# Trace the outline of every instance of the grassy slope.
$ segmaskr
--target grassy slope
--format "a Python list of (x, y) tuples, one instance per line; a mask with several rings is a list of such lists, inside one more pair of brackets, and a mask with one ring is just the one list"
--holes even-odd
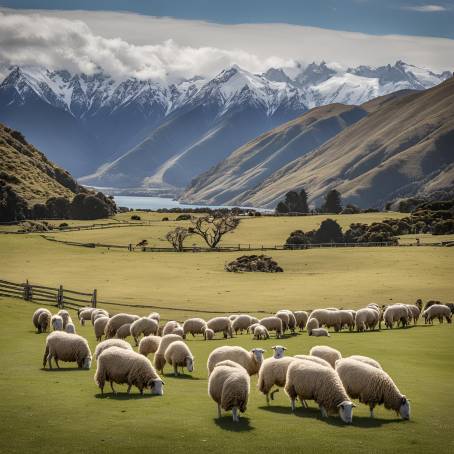
[[(176, 378), (165, 376), (165, 396), (155, 398), (139, 397), (136, 389), (130, 399), (124, 395), (125, 387), (116, 386), (122, 393), (116, 398), (110, 396), (100, 400), (93, 378), (94, 371), (65, 370), (50, 372), (40, 370), (46, 336), (33, 334), (31, 316), (36, 306), (17, 300), (0, 299), (2, 367), (0, 371), (0, 436), (3, 452), (14, 453), (51, 452), (64, 448), (71, 452), (105, 452), (134, 450), (138, 452), (213, 452), (228, 444), (230, 452), (249, 453), (262, 449), (268, 452), (374, 452), (386, 453), (405, 452), (420, 453), (429, 452), (448, 453), (454, 450), (452, 434), (453, 426), (451, 412), (454, 405), (454, 396), (452, 392), (453, 326), (448, 324), (363, 334), (348, 333), (336, 334), (323, 342), (341, 350), (344, 355), (355, 353), (369, 355), (378, 359), (411, 401), (412, 421), (401, 421), (392, 413), (381, 408), (377, 409), (375, 421), (368, 418), (368, 410), (363, 404), (355, 408), (353, 426), (345, 426), (336, 418), (321, 420), (313, 402), (308, 410), (298, 409), (295, 416), (290, 413), (288, 400), (281, 389), (270, 408), (266, 408), (264, 397), (256, 391), (256, 378), (252, 379), (250, 402), (245, 417), (235, 426), (228, 415), (217, 421), (215, 404), (208, 398), (205, 362), (210, 351), (226, 341), (203, 342), (199, 339), (187, 341), (196, 358), (196, 369), (192, 378)], [(280, 341), (289, 348), (288, 354), (306, 353), (318, 341), (304, 334)], [(248, 348), (259, 345), (246, 335), (226, 342)], [(91, 348), (95, 347), (92, 326), (78, 327), (79, 333), (88, 338)], [(259, 343), (269, 350), (275, 339)]]

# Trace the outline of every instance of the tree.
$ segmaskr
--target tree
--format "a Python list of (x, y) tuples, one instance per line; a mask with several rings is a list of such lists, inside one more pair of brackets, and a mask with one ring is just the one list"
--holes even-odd
[(331, 242), (338, 243), (344, 242), (344, 237), (340, 225), (334, 220), (328, 218), (322, 222), (319, 228), (315, 234), (315, 243), (329, 243)]
[(66, 198), (62, 197), (51, 197), (46, 201), (46, 205), (48, 212), (48, 217), (53, 218), (61, 219), (65, 219), (69, 218), (70, 214), (70, 202)]
[(302, 230), (297, 230), (292, 232), (291, 232), (289, 237), (287, 239), (285, 244), (285, 248), (288, 249), (304, 249), (306, 245), (310, 243), (310, 240), (305, 234)]
[(334, 213), (338, 214), (342, 211), (341, 196), (339, 192), (335, 189), (328, 191), (328, 192), (325, 196), (325, 201), (323, 205), (323, 211), (326, 213)]
[(282, 201), (280, 202), (279, 202), (276, 208), (276, 213), (282, 214), (290, 212), (289, 211), (287, 205)]
[(22, 220), (26, 218), (28, 213), (28, 207), (26, 202), (21, 196), (17, 194), (11, 186), (7, 185), (4, 181), (0, 180), (0, 221), (11, 221)]
[(166, 240), (170, 242), (176, 251), (180, 252), (183, 251), (183, 245), (186, 238), (193, 234), (192, 230), (182, 227), (177, 227), (173, 230), (168, 232), (166, 236)]
[(70, 217), (73, 219), (85, 219), (84, 216), (84, 201), (86, 197), (86, 194), (80, 193), (79, 192), (73, 199), (71, 203), (70, 212)]
[(307, 199), (307, 192), (302, 188), (299, 192), (295, 191), (289, 191), (285, 196), (285, 200), (278, 203), (276, 210), (277, 213), (286, 213), (290, 212), (299, 213), (308, 213), (309, 209)]
[(38, 203), (33, 206), (31, 212), (31, 217), (34, 219), (45, 219), (49, 217), (49, 213), (46, 205)]
[(304, 188), (302, 188), (299, 193), (299, 209), (298, 211), (302, 213), (308, 213), (309, 211), (308, 201), (308, 197), (306, 192)]
[(229, 214), (223, 214), (225, 213), (214, 216), (203, 216), (192, 219), (193, 229), (193, 233), (202, 237), (210, 248), (215, 248), (222, 238), (222, 236), (229, 232), (234, 230), (239, 225), (239, 220)]
[(84, 219), (97, 219), (104, 218), (108, 217), (111, 213), (107, 204), (102, 201), (101, 199), (96, 196), (88, 195), (90, 196), (85, 197), (83, 204), (84, 214)]

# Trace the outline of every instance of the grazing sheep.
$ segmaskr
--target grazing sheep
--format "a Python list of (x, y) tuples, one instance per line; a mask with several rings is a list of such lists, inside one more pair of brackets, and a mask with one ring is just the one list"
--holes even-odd
[(287, 349), (286, 347), (278, 345), (270, 347), (272, 348), (274, 352), (273, 356), (276, 360), (277, 359), (284, 357), (285, 353), (285, 352)]
[(232, 321), (237, 317), (238, 317), (239, 314), (232, 314), (228, 316), (229, 320)]
[(67, 323), (64, 329), (66, 333), (76, 334), (76, 329), (74, 323), (71, 321)]
[(249, 326), (247, 330), (248, 333), (252, 333), (253, 334), (256, 327), (260, 325), (261, 326), (259, 322), (255, 322)]
[(178, 377), (178, 367), (186, 367), (189, 372), (193, 372), (194, 364), (194, 359), (192, 354), (188, 346), (182, 341), (177, 341), (170, 344), (167, 348), (164, 355), (166, 362), (174, 368), (174, 375)]
[(263, 326), (257, 323), (253, 331), (253, 338), (256, 340), (266, 340), (270, 338), (270, 336), (268, 330)]
[(252, 324), (259, 323), (259, 319), (255, 317), (251, 316), (251, 320)]
[(263, 361), (263, 354), (265, 350), (260, 348), (253, 348), (250, 352), (241, 347), (237, 346), (222, 346), (213, 350), (209, 355), (207, 363), (208, 375), (210, 374), (217, 363), (226, 360), (230, 360), (238, 363), (246, 369), (249, 375), (254, 375), (258, 372)]
[(58, 311), (57, 315), (58, 315), (62, 318), (63, 322), (63, 329), (65, 329), (67, 324), (71, 318), (69, 313), (67, 310), (63, 309), (62, 309)]
[(310, 361), (316, 363), (325, 367), (331, 367), (330, 363), (329, 363), (325, 360), (321, 358), (316, 356), (305, 355), (299, 354), (301, 355), (295, 355), (294, 358), (296, 359)]
[(376, 309), (367, 307), (369, 308), (365, 308), (359, 309), (356, 313), (355, 321), (356, 327), (356, 331), (361, 332), (366, 331), (367, 329), (371, 330), (375, 329), (379, 322), (379, 317), (380, 319), (379, 313)]
[(77, 309), (77, 313), (79, 320), (81, 312), (86, 311), (90, 312), (90, 313), (96, 310), (97, 309), (91, 306), (84, 306), (86, 307), (81, 307)]
[(203, 334), (205, 340), (210, 340), (214, 339), (215, 334), (213, 330), (209, 328), (206, 328)]
[(287, 370), (291, 362), (296, 359), (292, 357), (284, 357), (277, 359), (273, 357), (264, 360), (259, 371), (257, 387), (266, 397), (267, 404), (271, 403), (269, 399), (274, 400), (274, 394), (280, 390), (277, 389), (270, 393), (273, 386), (283, 387), (285, 385)]
[(169, 345), (174, 342), (183, 340), (181, 336), (174, 334), (167, 334), (162, 337), (160, 341), (159, 346), (155, 354), (154, 359), (154, 366), (159, 372), (163, 373), (163, 370), (166, 363), (165, 356), (165, 352)]
[(339, 310), (338, 313), (340, 317), (341, 323), (341, 330), (345, 327), (347, 327), (351, 332), (354, 328), (355, 324), (355, 318), (350, 310)]
[(182, 339), (184, 335), (184, 332), (182, 326), (178, 326), (180, 327), (175, 328), (172, 333), (173, 334), (179, 335)]
[(128, 323), (132, 323), (138, 319), (139, 319), (139, 316), (130, 314), (123, 313), (119, 313), (110, 318), (105, 328), (105, 339), (112, 338), (116, 335), (118, 329), (123, 325)]
[(207, 323), (207, 327), (213, 330), (215, 332), (213, 333), (222, 332), (224, 337), (224, 338), (233, 337), (233, 333), (231, 320), (227, 317), (217, 317), (210, 319)]
[(111, 338), (103, 341), (99, 343), (96, 347), (94, 355), (94, 358), (97, 359), (103, 351), (109, 348), (113, 347), (117, 347), (129, 350), (132, 350), (132, 346), (126, 341), (119, 339)]
[(325, 328), (315, 328), (311, 330), (309, 334), (310, 336), (319, 337), (330, 337), (330, 335), (327, 329)]
[(105, 382), (109, 381), (113, 393), (116, 393), (113, 387), (113, 383), (124, 384), (128, 384), (128, 388), (127, 393), (129, 394), (132, 386), (136, 386), (142, 395), (145, 388), (150, 388), (151, 394), (158, 395), (163, 395), (163, 382), (154, 369), (149, 359), (142, 355), (133, 351), (117, 347), (111, 347), (100, 354), (97, 361), (97, 370), (94, 378), (103, 395)]
[(307, 323), (306, 327), (308, 335), (311, 336), (314, 329), (319, 329), (319, 323), (317, 319), (315, 318), (310, 318)]
[(54, 359), (58, 369), (60, 367), (58, 361), (60, 360), (64, 362), (77, 362), (78, 368), (90, 369), (92, 356), (88, 343), (86, 339), (76, 334), (71, 334), (61, 331), (55, 331), (47, 336), (45, 351), (43, 359), (43, 367), (45, 368), (47, 362), (51, 370), (52, 366), (51, 360)]
[(94, 327), (94, 331), (97, 342), (101, 341), (103, 334), (104, 336), (105, 328), (109, 320), (109, 318), (104, 316), (102, 317), (96, 318), (93, 325)]
[(296, 318), (293, 312), (289, 310), (285, 309), (280, 311), (281, 312), (287, 313), (289, 318), (288, 325), (288, 329), (293, 333), (294, 333), (297, 326), (297, 323)]
[(286, 311), (279, 311), (274, 315), (283, 321), (282, 322), (282, 327), (284, 334), (289, 327), (290, 318), (288, 312)]
[(216, 365), (208, 381), (208, 395), (217, 403), (218, 411), (218, 417), (221, 418), (221, 408), (225, 411), (232, 410), (233, 421), (238, 423), (239, 419), (238, 411), (242, 413), (246, 411), (250, 390), (250, 378), (246, 370), (240, 364), (227, 360), (221, 362)]
[(152, 335), (150, 334), (156, 335), (160, 326), (156, 320), (145, 317), (141, 317), (132, 323), (130, 327), (130, 332), (135, 342), (136, 347), (139, 342), (139, 338), (141, 335), (145, 336)]
[(46, 332), (49, 329), (52, 315), (50, 311), (48, 309), (44, 308), (38, 308), (34, 313), (32, 319), (32, 321), (38, 333)]
[(160, 314), (156, 312), (153, 312), (148, 315), (148, 318), (156, 320), (159, 324), (160, 321)]
[(342, 358), (341, 353), (337, 350), (331, 347), (327, 346), (315, 346), (311, 348), (309, 354), (312, 356), (316, 356), (325, 360), (335, 369), (335, 364), (337, 360)]
[(357, 398), (364, 404), (369, 405), (370, 411), (370, 416), (373, 417), (373, 411), (376, 405), (384, 404), (385, 408), (396, 411), (404, 419), (410, 419), (410, 405), (408, 400), (399, 390), (389, 375), (381, 369), (354, 359), (345, 358), (336, 362), (336, 370), (349, 396), (353, 398)]
[(275, 331), (276, 333), (276, 338), (281, 338), (283, 334), (283, 324), (281, 318), (274, 316), (269, 316), (271, 317), (266, 317), (260, 320), (259, 323), (266, 328), (269, 332), (271, 331)]
[(104, 317), (110, 317), (109, 313), (106, 310), (102, 309), (95, 309), (95, 310), (91, 312), (91, 321), (93, 325), (94, 323), (97, 318)]
[(236, 317), (232, 322), (232, 328), (236, 335), (239, 331), (241, 335), (242, 333), (243, 335), (243, 330), (247, 331), (249, 327), (252, 323), (252, 317), (246, 314), (241, 314)]
[(162, 334), (163, 336), (167, 334), (173, 334), (176, 329), (180, 327), (180, 325), (177, 321), (171, 320), (173, 321), (168, 321), (164, 326), (162, 330)]
[(186, 337), (187, 334), (191, 334), (194, 338), (196, 334), (201, 334), (203, 335), (206, 328), (207, 328), (207, 324), (205, 320), (201, 318), (191, 318), (183, 322), (183, 338), (187, 338)]
[(332, 328), (337, 332), (341, 330), (342, 324), (342, 319), (340, 313), (339, 315), (339, 310), (331, 309), (315, 309), (310, 315), (309, 320), (313, 319), (313, 318), (317, 319), (320, 327), (326, 326), (327, 329)]
[(292, 411), (294, 411), (297, 396), (301, 402), (309, 400), (314, 400), (319, 406), (321, 411), (322, 417), (326, 417), (330, 414), (338, 413), (342, 420), (346, 423), (352, 423), (352, 410), (355, 405), (350, 401), (346, 391), (336, 371), (332, 368), (320, 365), (310, 361), (300, 360), (295, 360), (289, 365), (286, 378), (285, 391), (290, 398)]
[(54, 331), (62, 331), (63, 329), (63, 319), (61, 316), (57, 315), (53, 315), (51, 319), (51, 323)]
[(419, 319), (420, 315), (420, 309), (415, 305), (411, 305), (407, 304), (406, 307), (409, 309), (410, 313), (410, 319), (409, 321), (413, 320), (413, 324), (416, 325)]
[(296, 325), (299, 327), (300, 331), (303, 331), (307, 323), (309, 316), (307, 312), (305, 311), (295, 311), (294, 313), (296, 320)]
[(119, 339), (125, 339), (131, 335), (131, 330), (130, 332), (131, 324), (132, 323), (126, 323), (123, 325), (119, 327), (117, 331), (115, 337)]
[(85, 321), (90, 320), (91, 320), (91, 315), (95, 308), (86, 308), (78, 312), (78, 316), (80, 324), (83, 326), (85, 325)]
[(352, 355), (347, 358), (344, 359), (352, 359), (363, 362), (370, 365), (370, 366), (375, 367), (379, 369), (383, 369), (379, 362), (370, 357), (359, 355)]
[(425, 320), (425, 324), (430, 323), (428, 324), (433, 324), (433, 320), (438, 317), (439, 323), (443, 323), (443, 316), (449, 324), (452, 322), (452, 315), (451, 311), (449, 307), (443, 304), (435, 304), (426, 309), (423, 313), (423, 317)]
[(409, 314), (407, 307), (401, 304), (395, 304), (387, 307), (383, 315), (386, 328), (392, 329), (396, 321), (398, 326), (401, 323), (404, 328), (408, 324)]
[(144, 336), (140, 341), (138, 349), (139, 353), (147, 357), (150, 353), (154, 353), (158, 350), (161, 339), (161, 337), (154, 335), (147, 335), (149, 336)]

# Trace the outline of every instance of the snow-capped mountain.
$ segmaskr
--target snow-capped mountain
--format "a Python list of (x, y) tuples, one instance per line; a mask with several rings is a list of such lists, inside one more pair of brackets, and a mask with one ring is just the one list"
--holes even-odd
[(428, 69), (418, 68), (400, 61), (394, 64), (376, 68), (364, 66), (342, 69), (337, 65), (322, 62), (294, 68), (272, 68), (263, 74), (253, 74), (234, 65), (211, 79), (201, 77), (173, 82), (134, 79), (116, 80), (101, 71), (93, 75), (73, 74), (66, 70), (52, 71), (45, 68), (29, 67), (13, 67), (0, 85), (0, 121), (23, 131), (30, 140), (46, 152), (50, 158), (79, 176), (90, 174), (83, 182), (105, 186), (138, 187), (142, 186), (182, 188), (198, 175), (228, 156), (234, 149), (270, 129), (299, 116), (310, 108), (333, 103), (360, 104), (375, 97), (403, 89), (421, 90), (434, 86), (452, 75), (449, 71), (437, 75)]

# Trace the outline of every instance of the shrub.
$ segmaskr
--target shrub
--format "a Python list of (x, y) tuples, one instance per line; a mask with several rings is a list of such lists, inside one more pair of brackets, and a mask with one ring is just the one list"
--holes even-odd
[(59, 228), (61, 230), (63, 230), (69, 227), (68, 223), (64, 222), (65, 223), (60, 223)]
[(49, 212), (47, 206), (43, 204), (38, 203), (33, 206), (31, 210), (31, 214), (30, 214), (32, 219), (45, 219), (49, 217)]
[(28, 207), (26, 201), (11, 188), (11, 186), (7, 185), (4, 181), (0, 180), (0, 221), (4, 222), (22, 220), (26, 218), (28, 214)]
[(179, 215), (176, 219), (176, 221), (182, 221), (191, 220), (192, 216), (189, 214), (183, 214)]
[(453, 234), (454, 232), (454, 222), (453, 218), (448, 220), (443, 220), (438, 222), (434, 224), (433, 229), (433, 234), (436, 235), (449, 234)]
[(65, 219), (70, 217), (70, 202), (66, 198), (62, 197), (51, 197), (46, 201), (46, 205), (48, 212), (48, 217), (51, 218)]
[(163, 216), (162, 221), (169, 221), (169, 218), (168, 217), (164, 217)]
[(314, 239), (316, 243), (331, 243), (329, 242), (339, 243), (344, 242), (344, 238), (341, 227), (335, 220), (329, 218), (322, 221), (322, 222), (318, 230), (316, 231)]
[(306, 245), (310, 243), (310, 239), (306, 236), (302, 230), (297, 230), (292, 232), (291, 232), (290, 236), (287, 239), (285, 244), (285, 248), (288, 249), (304, 249)]
[(138, 215), (132, 215), (130, 219), (134, 221), (141, 221), (141, 217)]

